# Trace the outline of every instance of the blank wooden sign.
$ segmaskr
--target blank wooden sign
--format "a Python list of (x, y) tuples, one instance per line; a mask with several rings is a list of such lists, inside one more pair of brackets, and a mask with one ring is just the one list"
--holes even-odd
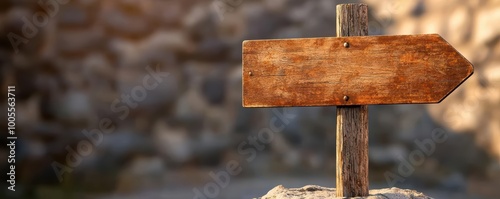
[(464, 81), (473, 74), (473, 65), (441, 37), (435, 33), (428, 35), (388, 36), (312, 38), (300, 39), (254, 40), (243, 42), (243, 107), (250, 107), (325, 106), (385, 104), (403, 104), (436, 103), (441, 101)]

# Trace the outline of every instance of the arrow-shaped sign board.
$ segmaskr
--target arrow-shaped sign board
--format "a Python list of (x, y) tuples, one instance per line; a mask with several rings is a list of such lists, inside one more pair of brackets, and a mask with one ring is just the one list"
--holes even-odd
[(296, 39), (262, 40), (243, 41), (243, 107), (327, 106), (364, 105), (379, 104), (406, 104), (439, 103), (473, 73), (473, 65), (467, 60), (439, 35), (435, 34), (428, 35), (340, 37)]

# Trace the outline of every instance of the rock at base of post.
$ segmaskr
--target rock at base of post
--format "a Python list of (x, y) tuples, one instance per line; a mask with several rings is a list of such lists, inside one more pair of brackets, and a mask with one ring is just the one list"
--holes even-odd
[[(342, 197), (336, 197), (336, 192), (335, 188), (329, 188), (313, 185), (308, 185), (301, 188), (286, 188), (280, 185), (271, 190), (265, 195), (258, 199), (303, 199), (334, 198), (339, 199)], [(391, 188), (372, 190), (369, 191), (370, 195), (367, 197), (353, 197), (359, 199), (363, 198), (368, 199), (433, 199), (419, 192), (412, 190), (405, 189), (401, 189), (393, 187)]]

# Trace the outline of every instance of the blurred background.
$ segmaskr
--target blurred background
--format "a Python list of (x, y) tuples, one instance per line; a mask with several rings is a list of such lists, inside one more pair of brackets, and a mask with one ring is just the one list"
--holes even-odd
[[(372, 0), (360, 1), (318, 0), (314, 1), (284, 0), (40, 0), (1, 0), (0, 5), (0, 82), (5, 93), (8, 85), (16, 85), (17, 146), (16, 153), (16, 192), (8, 191), (6, 180), (1, 181), (1, 198), (217, 198), (226, 199), (261, 197), (275, 186), (297, 187), (312, 184), (335, 187), (335, 107), (322, 107), (275, 109), (249, 109), (241, 107), (241, 45), (243, 40), (260, 39), (335, 36), (335, 5), (342, 3), (368, 3), (371, 35), (438, 33), (475, 65), (475, 74), (440, 104), (376, 106), (369, 106), (370, 144), (370, 187), (377, 188), (394, 186), (415, 189), (435, 198), (500, 198), (500, 60), (500, 0), (456, 0), (442, 1), (420, 0)], [(252, 146), (249, 141), (263, 129), (269, 128), (273, 117), (284, 116), (290, 121), (283, 123), (284, 130), (276, 133), (267, 145)], [(423, 151), (415, 142), (432, 139), (432, 132), (446, 132), (446, 141), (435, 144), (435, 149), (416, 164), (410, 162), (412, 151)], [(9, 152), (5, 141), (0, 147), (0, 172), (5, 180), (8, 171), (7, 157)], [(228, 165), (238, 166), (238, 173), (225, 181), (222, 174), (228, 170)], [(398, 169), (409, 160), (413, 171), (403, 173)], [(7, 110), (6, 97), (1, 97), (1, 110)], [(2, 129), (7, 129), (7, 122), (0, 122)], [(7, 121), (7, 114), (1, 114), (2, 121)]]

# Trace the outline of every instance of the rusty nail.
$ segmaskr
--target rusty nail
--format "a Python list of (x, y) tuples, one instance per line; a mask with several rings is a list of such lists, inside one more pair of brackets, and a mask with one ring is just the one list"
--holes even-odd
[(345, 48), (349, 48), (349, 46), (350, 46), (348, 42), (345, 42), (344, 45)]
[(251, 72), (252, 71), (248, 72), (249, 76), (252, 76), (254, 74)]
[(349, 96), (345, 96), (343, 97), (344, 101), (348, 101), (349, 100)]

